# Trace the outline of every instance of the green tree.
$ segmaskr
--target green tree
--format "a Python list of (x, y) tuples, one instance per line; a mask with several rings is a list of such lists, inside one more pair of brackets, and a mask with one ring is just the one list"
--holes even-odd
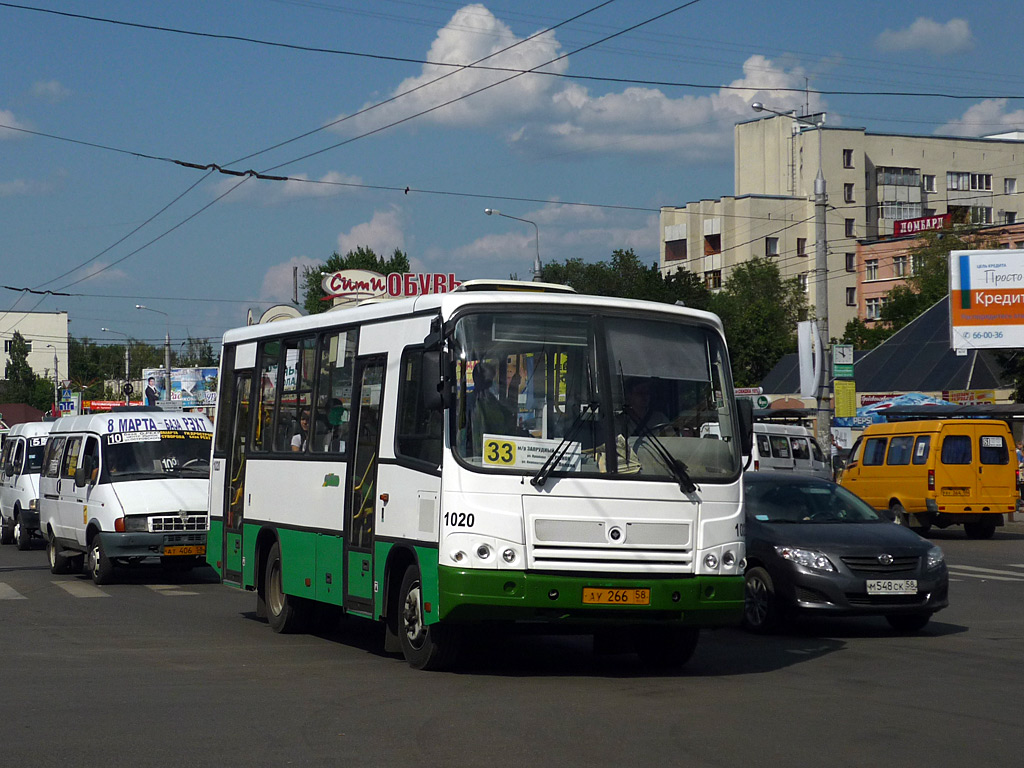
[(373, 271), (385, 275), (397, 272), (403, 273), (410, 271), (410, 264), (407, 255), (397, 248), (389, 258), (379, 257), (368, 247), (361, 246), (343, 256), (335, 252), (324, 263), (303, 268), (302, 284), (304, 301), (303, 306), (310, 315), (323, 312), (330, 308), (330, 302), (324, 301), (326, 295), (322, 288), (322, 273), (329, 273), (349, 269), (359, 269)]
[[(20, 332), (15, 331), (12, 337), (8, 354), (3, 392), (4, 401), (15, 403), (25, 403), (36, 407), (40, 407), (32, 403), (37, 377), (27, 361), (29, 346)], [(48, 399), (52, 403), (52, 390)]]
[(172, 365), (179, 367), (212, 367), (217, 365), (219, 359), (214, 353), (211, 343), (208, 338), (194, 338), (189, 335), (176, 354), (172, 355)]
[(756, 258), (735, 266), (725, 281), (722, 292), (713, 296), (711, 308), (722, 318), (731, 355), (734, 379), (736, 386), (756, 386), (785, 354), (797, 350), (796, 324), (806, 307), (806, 297), (796, 278), (783, 280), (775, 262), (765, 258)]

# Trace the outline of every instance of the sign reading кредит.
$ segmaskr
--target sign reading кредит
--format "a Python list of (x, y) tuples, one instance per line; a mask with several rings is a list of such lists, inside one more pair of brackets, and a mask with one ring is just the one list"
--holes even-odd
[(950, 330), (951, 348), (958, 350), (1017, 347), (1024, 346), (1024, 250), (979, 250), (975, 251), (951, 251), (950, 256)]

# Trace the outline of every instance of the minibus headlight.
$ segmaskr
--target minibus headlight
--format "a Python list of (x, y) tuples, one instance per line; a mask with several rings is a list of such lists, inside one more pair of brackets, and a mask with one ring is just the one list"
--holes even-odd
[(32, 511), (36, 511), (38, 508), (38, 499), (31, 499), (29, 503), (29, 510)]
[(132, 516), (124, 518), (124, 532), (144, 532), (148, 531), (148, 518), (144, 516)]
[(823, 572), (835, 572), (836, 568), (829, 558), (823, 553), (817, 551), (783, 546), (775, 546), (776, 552), (784, 559), (806, 568)]
[(944, 561), (944, 553), (940, 546), (934, 546), (928, 551), (927, 556), (926, 565), (929, 570), (939, 567)]

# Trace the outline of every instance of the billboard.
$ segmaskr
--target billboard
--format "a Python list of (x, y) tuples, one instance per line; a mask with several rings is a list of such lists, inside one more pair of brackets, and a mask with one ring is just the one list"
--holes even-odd
[(1024, 347), (1024, 250), (998, 250), (954, 251), (950, 252), (950, 287), (949, 298), (951, 347), (957, 351), (984, 348)]
[[(149, 402), (154, 396), (156, 401), (169, 401), (184, 408), (217, 406), (217, 367), (207, 368), (171, 368), (171, 391), (169, 399), (165, 392), (165, 376), (163, 368), (155, 368), (143, 369), (142, 374), (146, 390), (144, 394), (147, 406), (156, 402)], [(151, 388), (156, 391), (151, 393)]]

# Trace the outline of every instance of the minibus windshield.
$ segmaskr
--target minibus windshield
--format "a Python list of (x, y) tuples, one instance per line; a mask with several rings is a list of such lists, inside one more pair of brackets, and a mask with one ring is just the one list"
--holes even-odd
[(113, 433), (103, 436), (105, 473), (111, 482), (159, 478), (204, 478), (209, 476), (209, 461), (212, 435), (208, 433), (173, 430), (146, 431)]

